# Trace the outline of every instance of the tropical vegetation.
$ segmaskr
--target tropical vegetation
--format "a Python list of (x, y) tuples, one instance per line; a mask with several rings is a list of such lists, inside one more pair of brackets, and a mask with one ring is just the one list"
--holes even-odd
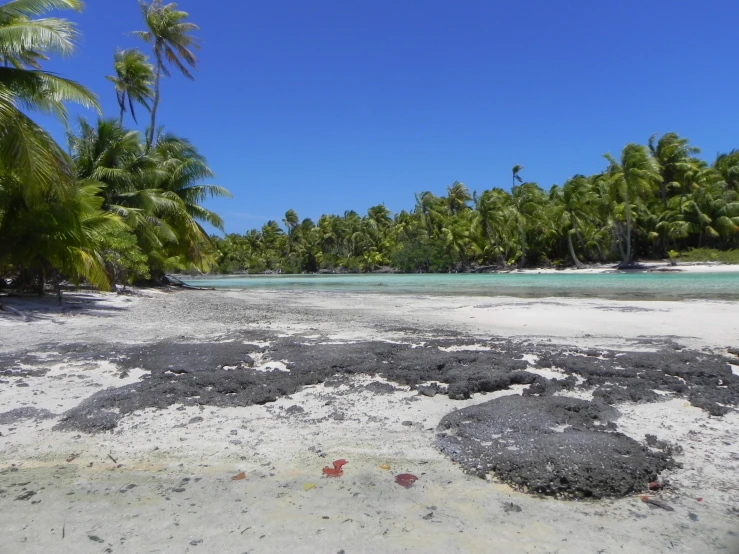
[[(263, 272), (370, 271), (385, 267), (407, 272), (439, 272), (539, 266), (583, 266), (587, 263), (616, 263), (623, 268), (633, 267), (638, 259), (699, 260), (701, 252), (729, 252), (739, 247), (739, 149), (719, 155), (710, 165), (698, 157), (700, 151), (685, 138), (673, 133), (651, 137), (646, 145), (627, 144), (618, 156), (605, 155), (604, 170), (594, 175), (577, 175), (547, 190), (523, 179), (524, 167), (513, 166), (510, 190), (496, 187), (472, 193), (461, 182), (452, 183), (441, 196), (428, 191), (416, 195), (414, 207), (392, 215), (384, 205), (372, 206), (364, 216), (349, 210), (342, 215), (324, 214), (316, 221), (299, 218), (294, 209), (288, 210), (282, 222), (269, 221), (260, 229), (213, 238), (218, 252), (217, 270), (223, 272)], [(735, 255), (712, 255), (704, 259), (735, 259)]]
[[(155, 127), (162, 75), (169, 75), (165, 59), (191, 78), (184, 65), (195, 67), (195, 59), (189, 49), (195, 44), (192, 32), (198, 29), (174, 3), (164, 5), (160, 0), (140, 4), (146, 29), (136, 34), (151, 45), (155, 64), (138, 48), (115, 51), (111, 77), (119, 108), (118, 117), (110, 118), (100, 114), (97, 97), (82, 85), (42, 69), (51, 56), (73, 54), (80, 34), (68, 19), (48, 16), (49, 11), (82, 10), (82, 0), (11, 0), (0, 5), (0, 277), (0, 286), (9, 278), (19, 287), (33, 288), (42, 293), (50, 283), (59, 288), (61, 281), (86, 282), (106, 290), (115, 283), (161, 279), (166, 272), (194, 269), (207, 272), (215, 261), (213, 246), (202, 224), (223, 229), (221, 217), (201, 206), (206, 197), (230, 195), (224, 188), (204, 183), (214, 176), (196, 147), (187, 140)], [(66, 149), (30, 117), (34, 113), (52, 113), (70, 129)], [(136, 106), (151, 112), (151, 126), (144, 133), (124, 127), (124, 117), (127, 111), (136, 124)], [(70, 102), (97, 110), (99, 116), (92, 121), (81, 119), (71, 126), (66, 106)]]
[[(688, 259), (709, 251), (713, 259), (734, 259), (739, 243), (739, 150), (731, 150), (707, 164), (688, 140), (673, 133), (652, 137), (646, 145), (628, 143), (618, 156), (606, 155), (603, 171), (593, 175), (577, 175), (547, 190), (524, 179), (525, 167), (513, 166), (509, 184), (473, 193), (461, 182), (451, 183), (442, 195), (421, 191), (410, 209), (393, 214), (383, 205), (372, 206), (362, 215), (354, 211), (323, 215), (316, 221), (301, 218), (290, 208), (280, 222), (271, 221), (242, 235), (208, 236), (204, 226), (224, 231), (223, 219), (202, 205), (210, 197), (229, 196), (228, 191), (210, 182), (214, 175), (194, 143), (159, 126), (162, 80), (176, 72), (191, 80), (197, 66), (198, 28), (177, 5), (160, 0), (140, 1), (143, 29), (131, 34), (141, 45), (112, 52), (111, 74), (107, 76), (118, 106), (115, 114), (102, 114), (96, 95), (79, 83), (43, 69), (50, 57), (72, 55), (80, 38), (77, 28), (67, 19), (50, 15), (83, 9), (82, 0), (13, 0), (0, 3), (0, 287), (8, 284), (41, 292), (64, 282), (87, 283), (106, 289), (117, 283), (161, 280), (166, 273), (179, 271), (264, 272), (370, 271), (385, 267), (406, 271), (452, 271), (551, 264), (582, 266), (592, 262), (616, 262), (624, 268), (644, 258)], [(70, 130), (63, 146), (34, 119), (34, 114), (53, 114)], [(69, 121), (67, 106), (72, 103), (97, 111), (93, 117)], [(149, 113), (148, 127), (137, 130), (137, 111)]]

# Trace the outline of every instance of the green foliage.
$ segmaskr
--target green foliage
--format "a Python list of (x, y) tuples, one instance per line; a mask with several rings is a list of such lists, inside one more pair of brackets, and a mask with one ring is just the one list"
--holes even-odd
[(681, 262), (718, 262), (728, 264), (739, 264), (739, 249), (729, 250), (724, 251), (716, 249), (706, 248), (695, 248), (688, 251), (680, 253), (674, 257)]
[[(296, 212), (289, 209), (283, 220), (284, 230), (274, 222), (242, 235), (231, 235), (215, 244), (221, 255), (216, 270), (228, 272), (238, 268), (252, 273), (268, 269), (285, 272), (344, 271), (369, 271), (388, 265), (405, 272), (444, 272), (479, 266), (516, 266), (561, 264), (564, 259), (581, 268), (586, 262), (619, 262), (626, 267), (636, 258), (663, 259), (668, 253), (709, 246), (721, 250), (739, 248), (739, 192), (735, 187), (739, 176), (739, 153), (720, 154), (712, 166), (695, 157), (699, 150), (674, 133), (650, 138), (648, 145), (628, 144), (617, 159), (606, 154), (608, 164), (600, 174), (574, 176), (562, 186), (555, 185), (546, 192), (536, 184), (522, 180), (523, 166), (513, 166), (511, 190), (495, 187), (471, 195), (463, 183), (453, 182), (442, 197), (427, 191), (416, 194), (414, 210), (401, 212), (393, 217), (384, 206), (371, 206), (364, 217), (350, 210), (342, 215), (323, 214), (316, 224), (307, 219), (300, 223)], [(234, 250), (241, 252), (236, 264)]]
[(108, 230), (101, 234), (99, 246), (110, 280), (114, 283), (131, 284), (135, 282), (148, 280), (151, 276), (148, 264), (148, 258), (141, 250), (138, 244), (136, 236), (127, 229)]
[(29, 110), (54, 114), (66, 122), (66, 101), (97, 108), (94, 95), (78, 84), (42, 70), (41, 64), (51, 54), (71, 54), (78, 36), (75, 27), (64, 18), (37, 18), (50, 10), (81, 9), (81, 0), (17, 0), (0, 5), (0, 237), (0, 271), (25, 276), (42, 292), (47, 279), (67, 278), (77, 282), (86, 281), (105, 289), (111, 283), (161, 277), (167, 271), (197, 269), (206, 272), (214, 262), (217, 254), (200, 223), (223, 227), (221, 218), (201, 205), (206, 198), (230, 195), (225, 189), (203, 182), (213, 176), (202, 155), (186, 139), (161, 133), (154, 142), (154, 129), (146, 143), (140, 133), (123, 128), (121, 122), (127, 107), (135, 119), (134, 103), (155, 109), (159, 100), (158, 79), (161, 72), (168, 74), (163, 58), (183, 70), (182, 63), (194, 67), (195, 60), (187, 49), (192, 43), (188, 33), (196, 27), (181, 21), (188, 15), (156, 0), (149, 6), (142, 6), (151, 35), (141, 35), (152, 42), (157, 60), (157, 73), (139, 50), (118, 51), (114, 59), (115, 77), (108, 77), (115, 85), (120, 111), (120, 121), (101, 119), (94, 125), (81, 120), (78, 134), (69, 134), (69, 155), (25, 113)]

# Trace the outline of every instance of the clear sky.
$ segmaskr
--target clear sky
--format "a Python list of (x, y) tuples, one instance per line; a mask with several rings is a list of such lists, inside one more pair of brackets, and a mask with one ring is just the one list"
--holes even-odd
[[(289, 207), (303, 218), (353, 209), (362, 214), (372, 205), (383, 203), (393, 212), (414, 207), (414, 193), (428, 190), (440, 195), (456, 179), (474, 190), (510, 186), (512, 165), (524, 165), (523, 178), (546, 188), (577, 173), (594, 173), (604, 168), (603, 152), (618, 153), (626, 142), (646, 142), (652, 134), (673, 131), (690, 138), (711, 161), (717, 152), (739, 147), (739, 34), (739, 2), (733, 0), (222, 0), (181, 0), (179, 4), (201, 28), (200, 66), (194, 83), (177, 76), (164, 82), (159, 120), (168, 130), (191, 139), (206, 156), (217, 176), (214, 182), (230, 189), (235, 198), (208, 203), (225, 218), (228, 232), (243, 232), (273, 219), (280, 221)], [(137, 0), (89, 0), (85, 13), (69, 17), (78, 22), (84, 38), (75, 57), (48, 66), (98, 92), (106, 115), (117, 115), (114, 90), (104, 76), (111, 74), (114, 49), (139, 45), (139, 40), (126, 33), (143, 28)], [(140, 124), (148, 118), (139, 111)]]

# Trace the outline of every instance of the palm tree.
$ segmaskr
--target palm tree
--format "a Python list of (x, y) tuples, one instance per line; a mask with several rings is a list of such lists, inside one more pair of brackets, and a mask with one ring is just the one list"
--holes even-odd
[(188, 79), (195, 80), (189, 68), (197, 68), (197, 59), (193, 51), (199, 49), (196, 39), (191, 33), (199, 29), (197, 25), (186, 21), (189, 16), (187, 12), (177, 10), (177, 3), (162, 4), (162, 0), (154, 0), (149, 4), (140, 0), (140, 6), (147, 30), (134, 32), (146, 42), (152, 45), (156, 62), (154, 78), (154, 97), (151, 109), (151, 121), (147, 136), (147, 148), (153, 144), (156, 131), (156, 118), (161, 96), (161, 91), (160, 87), (161, 75), (171, 76), (169, 69), (165, 64), (165, 60), (179, 70)]
[(173, 193), (182, 203), (184, 210), (192, 220), (207, 223), (220, 230), (224, 230), (224, 222), (217, 214), (199, 205), (208, 198), (224, 197), (231, 198), (230, 192), (224, 188), (213, 184), (202, 184), (203, 180), (213, 178), (214, 174), (208, 166), (204, 156), (186, 139), (169, 134), (159, 136), (152, 154), (157, 165), (155, 184), (157, 188), (167, 193)]
[(504, 265), (506, 261), (507, 247), (507, 234), (506, 209), (510, 202), (510, 194), (499, 188), (484, 191), (479, 195), (475, 194), (474, 199), (475, 208), (473, 216), (472, 225), (486, 240), (488, 247), (485, 251), (489, 253), (488, 260), (494, 260), (500, 265)]
[(593, 211), (596, 199), (591, 181), (586, 176), (578, 175), (566, 181), (563, 187), (554, 186), (550, 192), (550, 200), (554, 203), (553, 210), (553, 218), (566, 235), (569, 253), (576, 267), (580, 269), (585, 267), (576, 255), (572, 236), (578, 234), (580, 228), (589, 221), (593, 219)]
[(296, 211), (292, 209), (288, 209), (285, 214), (285, 216), (282, 220), (289, 232), (291, 232), (297, 227), (299, 223), (299, 219), (298, 215)]
[(524, 167), (520, 165), (514, 165), (512, 169), (512, 187), (516, 185), (517, 181), (519, 183), (523, 183), (523, 181), (519, 174), (522, 170), (523, 172)]
[(659, 165), (661, 176), (660, 188), (662, 204), (666, 209), (668, 194), (670, 188), (678, 190), (682, 187), (687, 174), (694, 170), (698, 161), (693, 157), (700, 153), (700, 149), (689, 145), (688, 139), (679, 137), (676, 133), (666, 133), (656, 141), (657, 134), (650, 137), (648, 144), (649, 150)]
[(712, 166), (721, 176), (724, 182), (729, 189), (739, 192), (739, 150), (735, 149), (728, 153), (719, 154)]
[(119, 124), (122, 125), (127, 104), (133, 119), (137, 124), (134, 103), (138, 103), (150, 110), (149, 102), (153, 97), (152, 87), (154, 78), (154, 69), (144, 54), (137, 49), (117, 50), (114, 56), (114, 68), (117, 75), (105, 77), (115, 85), (117, 99), (120, 109)]
[(527, 228), (533, 225), (536, 221), (541, 216), (545, 201), (544, 192), (534, 183), (523, 183), (512, 188), (510, 198), (510, 204), (507, 211), (509, 215), (511, 226), (517, 230), (519, 239), (520, 255), (519, 266), (524, 267), (526, 263), (527, 253)]
[(27, 270), (36, 278), (38, 294), (43, 294), (46, 281), (50, 275), (55, 275), (58, 293), (58, 277), (60, 273), (79, 282), (82, 278), (107, 291), (109, 284), (98, 244), (101, 232), (125, 227), (116, 214), (105, 213), (100, 209), (103, 199), (99, 195), (100, 185), (92, 182), (76, 182), (44, 194), (44, 199), (29, 203), (24, 197), (24, 185), (12, 176), (5, 173), (0, 179), (0, 235), (3, 239), (0, 243), (0, 266), (13, 266)]
[[(103, 287), (108, 286), (92, 235), (93, 229), (97, 226), (95, 188), (76, 182), (69, 158), (54, 140), (24, 112), (29, 110), (53, 114), (66, 124), (67, 117), (65, 102), (75, 102), (84, 106), (98, 108), (95, 96), (81, 85), (43, 70), (40, 65), (52, 54), (68, 55), (74, 51), (78, 34), (73, 24), (64, 19), (49, 17), (37, 18), (51, 10), (81, 10), (83, 3), (78, 0), (16, 0), (0, 5), (0, 234), (3, 238), (0, 248), (0, 263), (28, 270), (37, 278), (38, 289), (42, 292), (48, 273), (61, 271), (71, 278), (85, 278)], [(119, 222), (112, 216), (104, 221), (116, 226)]]
[(469, 208), (468, 203), (472, 198), (466, 186), (462, 183), (456, 181), (447, 188), (447, 205), (449, 212), (453, 215), (457, 215), (462, 211)]
[(625, 235), (626, 245), (624, 255), (619, 267), (623, 269), (632, 265), (632, 202), (638, 201), (640, 197), (650, 190), (661, 181), (658, 164), (645, 146), (631, 143), (625, 146), (622, 151), (620, 161), (618, 161), (609, 154), (603, 156), (611, 163), (608, 170), (608, 182), (623, 199), (623, 204), (626, 230)]
[(98, 108), (95, 95), (79, 84), (40, 69), (40, 62), (48, 59), (49, 54), (67, 55), (74, 51), (78, 34), (73, 24), (66, 20), (57, 18), (33, 19), (49, 10), (81, 10), (82, 2), (78, 0), (16, 0), (0, 5), (0, 170), (13, 172), (24, 183), (24, 194), (37, 194), (41, 188), (64, 181), (71, 182), (72, 175), (66, 156), (53, 139), (18, 107), (53, 114), (66, 123), (67, 115), (65, 102), (75, 102), (86, 107)]

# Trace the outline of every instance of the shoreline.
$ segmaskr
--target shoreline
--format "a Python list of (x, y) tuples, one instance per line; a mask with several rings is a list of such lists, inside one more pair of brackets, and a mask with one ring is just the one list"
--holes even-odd
[[(674, 457), (683, 465), (660, 475), (670, 486), (655, 496), (675, 509), (671, 512), (644, 504), (637, 495), (580, 502), (526, 494), (492, 477), (486, 480), (463, 471), (436, 447), (437, 424), (445, 415), (509, 395), (521, 395), (527, 385), (516, 385), (458, 400), (441, 393), (425, 397), (415, 389), (379, 375), (405, 355), (409, 365), (437, 372), (435, 359), (465, 367), (496, 367), (523, 354), (525, 371), (549, 379), (565, 377), (561, 370), (535, 362), (547, 352), (582, 361), (588, 348), (648, 356), (652, 352), (698, 352), (705, 348), (726, 357), (736, 335), (736, 301), (654, 302), (600, 300), (425, 297), (266, 291), (166, 291), (145, 289), (126, 295), (91, 293), (70, 294), (62, 310), (43, 300), (18, 316), (0, 312), (2, 374), (0, 378), (0, 508), (7, 517), (0, 550), (40, 552), (63, 548), (78, 551), (191, 551), (398, 552), (408, 549), (424, 551), (590, 552), (596, 543), (608, 552), (717, 552), (739, 546), (735, 532), (739, 497), (739, 412), (716, 417), (678, 396), (650, 402), (617, 401), (619, 431), (641, 444), (648, 433), (685, 449)], [(199, 402), (178, 400), (160, 405), (143, 388), (134, 394), (138, 407), (129, 413), (125, 404), (114, 428), (104, 433), (53, 430), (66, 415), (94, 396), (154, 383), (159, 368), (183, 362), (194, 369), (226, 364), (218, 371), (233, 372), (226, 361), (248, 353), (259, 378), (287, 383), (286, 363), (296, 363), (311, 375), (337, 364), (360, 364), (344, 376), (322, 373), (316, 381), (263, 404), (241, 406), (203, 390)], [(340, 457), (350, 461), (339, 480), (322, 477), (322, 468)], [(554, 398), (592, 399), (592, 387), (555, 393)], [(412, 473), (420, 478), (409, 490), (392, 482), (397, 473)], [(369, 354), (386, 356), (391, 365), (367, 362)], [(92, 420), (103, 409), (91, 405)]]
[(619, 274), (658, 273), (739, 273), (739, 264), (725, 264), (721, 262), (680, 262), (674, 265), (669, 262), (645, 262), (633, 268), (619, 269), (616, 264), (589, 265), (581, 269), (570, 267), (561, 269), (551, 268), (534, 268), (501, 270), (435, 273), (408, 273), (396, 271), (386, 271), (382, 270), (364, 273), (357, 273), (338, 271), (294, 274), (286, 273), (258, 273), (212, 274), (193, 275), (183, 274), (171, 274), (177, 278), (186, 281), (192, 281), (225, 278), (256, 278), (281, 277), (362, 276), (369, 275), (373, 276), (384, 275), (446, 275), (523, 274)]

